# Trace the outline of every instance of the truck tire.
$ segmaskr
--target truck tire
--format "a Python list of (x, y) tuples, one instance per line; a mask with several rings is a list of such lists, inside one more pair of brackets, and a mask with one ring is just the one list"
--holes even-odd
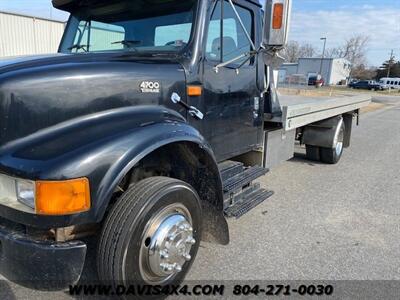
[(320, 161), (320, 147), (316, 146), (308, 145), (306, 145), (306, 158), (310, 160), (316, 161)]
[(191, 266), (199, 248), (201, 233), (201, 207), (199, 198), (195, 190), (188, 184), (182, 181), (165, 177), (152, 177), (143, 180), (133, 185), (124, 193), (111, 210), (105, 221), (99, 240), (97, 258), (97, 268), (99, 277), (103, 282), (113, 284), (115, 288), (120, 284), (128, 285), (133, 284), (154, 285), (163, 286), (173, 284), (179, 284), (184, 278)]
[(334, 144), (336, 145), (335, 148), (325, 148), (321, 147), (320, 150), (320, 156), (321, 162), (323, 162), (327, 164), (337, 164), (340, 160), (342, 156), (344, 148), (344, 137), (345, 127), (344, 122), (342, 122), (336, 133), (335, 137), (335, 141)]

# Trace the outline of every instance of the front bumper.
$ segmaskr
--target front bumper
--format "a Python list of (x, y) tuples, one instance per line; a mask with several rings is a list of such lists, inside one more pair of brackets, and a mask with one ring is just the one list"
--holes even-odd
[(87, 247), (83, 242), (77, 241), (62, 243), (58, 243), (50, 241), (35, 239), (25, 234), (23, 230), (19, 226), (0, 218), (0, 273), (9, 280), (26, 287), (41, 290), (62, 290), (75, 283), (79, 280), (83, 269)]

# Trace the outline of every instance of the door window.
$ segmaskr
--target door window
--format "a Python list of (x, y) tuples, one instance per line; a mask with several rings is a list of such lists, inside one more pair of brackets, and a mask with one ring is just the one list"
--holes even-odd
[[(229, 2), (225, 1), (223, 3), (223, 35), (221, 38), (221, 0), (216, 5), (209, 25), (206, 49), (206, 58), (212, 61), (225, 62), (237, 57), (251, 50), (251, 45), (244, 31), (236, 17), (235, 13)], [(251, 11), (238, 5), (234, 5), (249, 35), (252, 36), (253, 20)], [(235, 64), (239, 64), (247, 58), (236, 61)], [(223, 49), (221, 58), (221, 44)]]

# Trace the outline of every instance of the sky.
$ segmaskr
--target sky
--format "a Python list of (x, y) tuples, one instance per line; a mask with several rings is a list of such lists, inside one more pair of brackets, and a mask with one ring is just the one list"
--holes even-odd
[[(392, 48), (397, 59), (400, 59), (400, 0), (293, 0), (293, 13), (289, 39), (304, 43), (310, 43), (322, 52), (323, 43), (320, 38), (327, 37), (327, 48), (335, 47), (341, 44), (344, 40), (356, 35), (364, 35), (369, 37), (369, 41), (367, 57), (370, 66), (379, 66), (389, 58)], [(40, 17), (53, 18), (59, 20), (66, 20), (68, 16), (66, 13), (52, 9), (51, 0), (0, 0), (0, 10), (32, 15)]]
[(363, 35), (369, 37), (368, 54), (367, 56), (369, 65), (380, 66), (384, 61), (389, 59), (392, 48), (396, 57), (400, 61), (400, 0), (293, 0), (293, 12), (291, 28), (289, 39), (312, 44), (320, 49), (323, 47), (323, 41), (319, 41), (321, 37), (327, 37), (327, 48), (334, 47), (341, 44), (344, 40), (350, 38), (355, 35)]

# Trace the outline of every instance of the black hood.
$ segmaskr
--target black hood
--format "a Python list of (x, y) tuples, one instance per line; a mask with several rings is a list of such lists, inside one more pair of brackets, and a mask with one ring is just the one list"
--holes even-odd
[(49, 56), (26, 57), (0, 60), (0, 146), (12, 141), (25, 137), (38, 131), (75, 118), (117, 108), (139, 105), (162, 105), (179, 111), (179, 108), (170, 101), (171, 93), (176, 92), (185, 97), (185, 73), (181, 64), (171, 58), (147, 57), (136, 57), (129, 53), (104, 53), (102, 54), (61, 54)]

